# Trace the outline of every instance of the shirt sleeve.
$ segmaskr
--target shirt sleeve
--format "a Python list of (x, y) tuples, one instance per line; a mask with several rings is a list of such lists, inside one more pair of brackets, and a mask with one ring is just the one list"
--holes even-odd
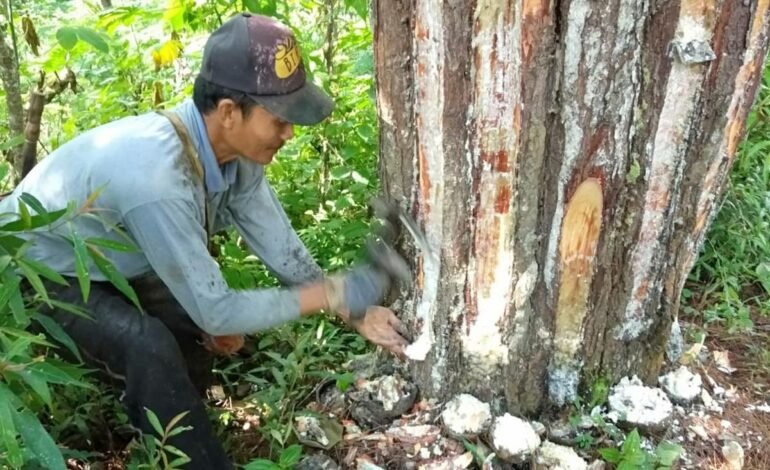
[(233, 290), (228, 287), (215, 261), (206, 250), (205, 232), (199, 221), (193, 204), (183, 199), (169, 199), (145, 204), (135, 208), (124, 214), (124, 224), (144, 253), (150, 265), (197, 325), (205, 332), (214, 335), (245, 334), (274, 327), (299, 317), (299, 294), (294, 290), (276, 288), (245, 290)]
[(248, 191), (239, 195), (229, 203), (229, 210), (233, 223), (253, 253), (259, 257), (270, 271), (285, 285), (299, 285), (321, 280), (324, 274), (294, 230), (268, 181), (263, 176), (258, 183)]

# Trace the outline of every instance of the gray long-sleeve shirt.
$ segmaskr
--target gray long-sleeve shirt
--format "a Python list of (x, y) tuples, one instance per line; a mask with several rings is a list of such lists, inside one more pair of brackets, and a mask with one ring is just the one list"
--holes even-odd
[[(120, 273), (130, 279), (152, 272), (159, 276), (198, 326), (211, 335), (248, 333), (275, 326), (300, 316), (297, 290), (279, 288), (237, 291), (228, 288), (217, 265), (207, 251), (204, 224), (204, 192), (209, 201), (209, 209), (216, 230), (234, 225), (250, 248), (284, 284), (297, 285), (320, 279), (322, 272), (292, 228), (264, 174), (263, 166), (241, 159), (219, 167), (207, 136), (204, 121), (190, 99), (174, 110), (183, 121), (199, 154), (206, 180), (205, 190), (183, 154), (181, 143), (168, 118), (154, 113), (121, 119), (89, 131), (62, 146), (43, 160), (0, 205), (0, 214), (17, 211), (19, 196), (24, 192), (32, 194), (50, 211), (65, 207), (70, 200), (82, 205), (92, 193), (103, 187), (93, 206), (101, 218), (77, 217), (72, 225), (80, 236), (120, 239), (110, 225), (122, 226), (141, 251), (128, 253), (111, 251), (106, 253)], [(62, 235), (69, 235), (69, 228), (63, 225), (54, 233), (40, 230), (34, 236), (35, 243), (26, 254), (65, 275), (75, 276), (74, 249)], [(93, 280), (106, 280), (94, 266), (90, 266), (90, 275)]]

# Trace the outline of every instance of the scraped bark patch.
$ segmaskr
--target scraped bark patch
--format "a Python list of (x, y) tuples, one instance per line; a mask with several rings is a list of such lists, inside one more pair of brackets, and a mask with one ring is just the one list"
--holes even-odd
[(581, 183), (568, 203), (562, 229), (562, 237), (560, 245), (561, 271), (561, 282), (556, 319), (556, 338), (558, 343), (560, 339), (568, 340), (562, 344), (571, 346), (561, 350), (571, 356), (577, 349), (581, 328), (587, 309), (586, 305), (593, 269), (597, 244), (601, 229), (601, 218), (603, 202), (601, 186), (598, 179), (591, 178)]
[(549, 371), (549, 390), (552, 400), (559, 405), (576, 398), (579, 374), (581, 363), (577, 354), (583, 339), (583, 325), (588, 309), (588, 298), (593, 275), (596, 250), (601, 230), (601, 223), (603, 204), (602, 186), (597, 178), (589, 178), (580, 184), (566, 206), (566, 213), (562, 226), (562, 236), (559, 247), (561, 279), (555, 322), (554, 354)]

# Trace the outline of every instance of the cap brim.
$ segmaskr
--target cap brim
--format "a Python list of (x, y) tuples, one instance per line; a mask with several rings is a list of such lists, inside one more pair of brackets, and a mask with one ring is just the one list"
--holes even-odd
[(326, 93), (314, 84), (308, 81), (303, 87), (289, 94), (277, 95), (249, 95), (253, 100), (283, 120), (298, 125), (313, 125), (322, 121), (330, 115), (334, 107), (334, 103)]

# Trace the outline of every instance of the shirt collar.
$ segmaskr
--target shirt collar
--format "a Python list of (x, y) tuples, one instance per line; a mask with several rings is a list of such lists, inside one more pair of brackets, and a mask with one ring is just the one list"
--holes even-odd
[(220, 166), (217, 161), (209, 139), (204, 120), (191, 99), (188, 98), (174, 110), (186, 126), (198, 153), (203, 167), (207, 192), (212, 193), (225, 192), (235, 181), (237, 165), (235, 160)]

